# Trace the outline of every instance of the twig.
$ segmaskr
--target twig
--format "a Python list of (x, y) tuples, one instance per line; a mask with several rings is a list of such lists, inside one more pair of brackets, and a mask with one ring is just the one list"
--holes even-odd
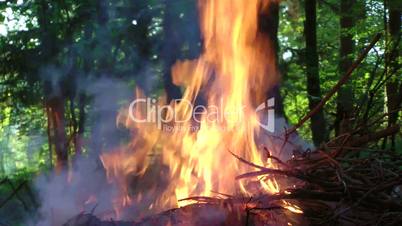
[(26, 184), (26, 181), (23, 182), (14, 190), (13, 191), (1, 204), (0, 202), (0, 209), (17, 194), (22, 187)]
[(287, 168), (289, 168), (289, 165), (288, 165), (282, 161), (277, 157), (273, 156), (265, 146), (263, 148), (266, 153), (268, 154), (267, 158), (275, 160), (277, 163), (282, 165)]
[(244, 179), (246, 178), (255, 177), (259, 176), (272, 174), (276, 175), (280, 175), (297, 178), (297, 179), (306, 180), (307, 178), (299, 174), (295, 173), (291, 171), (274, 169), (273, 169), (266, 168), (259, 171), (256, 171), (242, 174), (236, 177), (236, 180)]
[[(18, 191), (15, 195), (17, 199), (21, 202), (23, 206), (25, 211), (29, 211), (29, 207), (28, 206), (25, 202), (23, 198), (18, 194)], [(14, 186), (14, 185), (11, 180), (7, 179), (7, 182), (9, 186), (13, 191), (16, 190)]]
[(368, 134), (355, 139), (350, 142), (350, 145), (356, 147), (356, 146), (360, 146), (369, 142), (375, 141), (388, 136), (395, 134), (399, 132), (400, 128), (398, 125), (393, 125), (395, 126), (387, 127), (386, 129), (373, 133)]
[(255, 164), (246, 160), (239, 156), (238, 156), (229, 150), (230, 153), (241, 162), (245, 163), (246, 164), (255, 168), (263, 170), (266, 169), (266, 168)]

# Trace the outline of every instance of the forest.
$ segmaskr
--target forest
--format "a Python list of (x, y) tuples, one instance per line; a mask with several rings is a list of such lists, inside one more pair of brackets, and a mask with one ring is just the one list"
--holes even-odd
[[(402, 225), (402, 154), (401, 109), (402, 105), (401, 34), (402, 2), (396, 0), (71, 0), (0, 0), (0, 226), (29, 226), (184, 225)], [(192, 118), (186, 121), (176, 120), (176, 116)]]

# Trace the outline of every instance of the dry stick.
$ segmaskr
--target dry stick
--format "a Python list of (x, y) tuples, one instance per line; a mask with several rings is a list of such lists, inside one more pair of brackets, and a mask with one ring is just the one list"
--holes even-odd
[(294, 132), (299, 128), (308, 120), (322, 108), (326, 103), (340, 88), (343, 85), (349, 80), (351, 76), (353, 71), (359, 66), (368, 53), (374, 46), (379, 40), (381, 36), (381, 33), (377, 33), (376, 35), (371, 42), (364, 50), (359, 56), (356, 60), (338, 82), (325, 96), (320, 102), (320, 103), (315, 106), (313, 110), (312, 110), (305, 116), (295, 125), (288, 130), (286, 132), (287, 137), (288, 135)]
[(26, 181), (23, 182), (14, 190), (13, 191), (1, 204), (0, 202), (0, 209), (17, 194), (26, 183)]
[[(18, 191), (15, 195), (17, 199), (21, 202), (23, 206), (26, 211), (29, 211), (29, 207), (28, 206), (24, 200), (19, 194)], [(11, 180), (7, 179), (7, 182), (9, 186), (13, 191), (17, 189), (15, 187)], [(25, 184), (27, 187), (26, 183)]]
[[(7, 178), (5, 178), (0, 181), (0, 185), (7, 183), (13, 192), (14, 191), (16, 190), (12, 182), (9, 178), (5, 177)], [(17, 193), (16, 195), (17, 199), (21, 202), (25, 210), (28, 211), (29, 209), (28, 205), (25, 202), (21, 196)], [(29, 188), (27, 184), (26, 187), (27, 185), (27, 189)], [(0, 205), (3, 206), (3, 204)]]
[(255, 171), (242, 174), (235, 177), (236, 180), (238, 180), (246, 178), (254, 177), (271, 174), (278, 175), (282, 175), (290, 177), (292, 177), (300, 179), (307, 179), (303, 176), (298, 174), (291, 171), (275, 169), (266, 168), (259, 171)]
[(279, 158), (272, 155), (271, 154), (267, 148), (267, 147), (264, 146), (263, 148), (264, 150), (268, 155), (267, 159), (268, 157), (268, 159), (272, 159), (276, 161), (277, 163), (282, 165), (287, 168), (290, 168), (289, 165), (288, 165), (279, 159)]
[(354, 140), (352, 140), (350, 145), (353, 147), (359, 146), (365, 144), (369, 142), (378, 140), (385, 137), (398, 133), (400, 129), (399, 125), (394, 125), (396, 126), (391, 126), (386, 128), (386, 129), (373, 133), (368, 134), (357, 138)]
[[(378, 70), (379, 66), (382, 62), (383, 58), (379, 55), (378, 51), (374, 49), (377, 55), (377, 60), (374, 68), (369, 79), (367, 86), (367, 90), (365, 94), (362, 104), (357, 111), (359, 115), (363, 109), (364, 103), (368, 103), (367, 104), (366, 112), (364, 114), (363, 121), (367, 113), (367, 110), (371, 108), (369, 108), (373, 100), (374, 96), (374, 95), (377, 91), (377, 86), (380, 85), (381, 87), (381, 81), (385, 73), (385, 70), (381, 75), (380, 79), (378, 81), (374, 86), (374, 88), (371, 88), (374, 82), (374, 77)], [(399, 45), (400, 37), (398, 37), (398, 41), (394, 44), (394, 46), (391, 51), (392, 52), (393, 52), (397, 49)], [(390, 74), (392, 75), (396, 72), (395, 70)], [(389, 46), (385, 46), (386, 50)], [(370, 97), (369, 98), (369, 99), (366, 98)]]
[[(350, 206), (341, 210), (341, 211), (337, 213), (328, 220), (334, 219), (344, 213), (359, 205), (360, 203), (372, 193), (376, 191), (381, 190), (385, 188), (400, 184), (402, 182), (401, 180), (397, 180), (396, 182), (394, 181), (390, 183), (388, 183), (384, 185), (379, 185), (375, 187), (372, 188), (363, 195), (355, 202)], [(325, 223), (327, 222), (322, 222)]]
[(383, 114), (379, 117), (374, 119), (372, 122), (367, 123), (370, 120), (375, 117), (372, 117), (368, 118), (364, 121), (368, 124), (364, 125), (360, 125), (351, 133), (354, 134), (355, 134), (361, 131), (366, 128), (370, 128), (372, 126), (376, 125), (377, 123), (380, 124), (386, 121), (386, 119), (385, 118), (392, 114), (401, 110), (402, 110), (402, 107), (400, 107), (398, 108)]
[(231, 154), (232, 155), (241, 162), (242, 162), (248, 165), (261, 170), (265, 170), (266, 168), (262, 166), (260, 166), (251, 162), (248, 161), (237, 155), (229, 150), (229, 151)]

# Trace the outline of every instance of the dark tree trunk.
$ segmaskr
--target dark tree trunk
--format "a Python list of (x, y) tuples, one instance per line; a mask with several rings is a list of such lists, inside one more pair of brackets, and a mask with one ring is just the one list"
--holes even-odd
[(0, 151), (0, 177), (2, 177), (4, 176), (6, 172), (5, 165), (5, 155), (8, 150), (9, 139), (10, 135), (10, 127), (8, 126), (6, 131), (4, 131), (4, 135), (6, 135), (1, 139), (0, 140), (0, 147), (2, 151)]
[(68, 155), (66, 135), (65, 128), (65, 115), (64, 117), (65, 109), (65, 101), (63, 97), (59, 96), (55, 96), (50, 98), (46, 100), (46, 105), (49, 110), (48, 113), (48, 121), (51, 121), (51, 136), (52, 136), (51, 140), (53, 144), (55, 150), (56, 156), (56, 170), (60, 171), (68, 167)]
[[(98, 77), (103, 77), (110, 78), (112, 66), (110, 57), (112, 54), (111, 42), (112, 40), (108, 24), (110, 19), (109, 10), (109, 0), (99, 0), (95, 2), (96, 10), (94, 14), (95, 19), (93, 28), (89, 27), (87, 28), (88, 36), (92, 38), (94, 48), (100, 49), (99, 53), (95, 55), (84, 64), (84, 68), (88, 66), (92, 68), (93, 73)], [(90, 148), (92, 151), (89, 155), (98, 155), (99, 151), (106, 149), (108, 149), (109, 142), (113, 141), (110, 134), (112, 122), (115, 118), (115, 112), (111, 109), (112, 104), (106, 103), (100, 103), (93, 107), (94, 111), (93, 113), (95, 120), (103, 123), (92, 123), (90, 143)], [(93, 98), (101, 98), (103, 95), (98, 94)], [(105, 84), (100, 83), (102, 87)], [(92, 30), (94, 34), (91, 36)]]
[(107, 27), (107, 24), (109, 20), (108, 5), (108, 1), (104, 0), (98, 0), (96, 4), (98, 29), (97, 27), (97, 35), (103, 38), (97, 38), (97, 44), (101, 47), (100, 56), (96, 57), (98, 58), (97, 70), (98, 68), (98, 76), (106, 76), (110, 74), (111, 67), (109, 57), (111, 54), (111, 40), (109, 31)]
[[(279, 60), (278, 56), (279, 50), (278, 30), (279, 24), (279, 2), (275, 1), (271, 1), (269, 5), (266, 10), (261, 13), (259, 20), (259, 31), (264, 34), (269, 38), (271, 45), (274, 49), (276, 66), (278, 69), (279, 65), (278, 64)], [(283, 99), (280, 93), (280, 87), (281, 86), (277, 85), (267, 92), (267, 99), (271, 98), (275, 98), (275, 113), (278, 117), (282, 117), (286, 119), (283, 103)]]
[[(390, 45), (388, 53), (386, 53), (386, 63), (388, 67), (387, 75), (394, 76), (390, 73), (396, 74), (399, 67), (397, 58), (399, 53), (400, 32), (401, 22), (401, 11), (397, 7), (396, 3), (389, 2), (388, 11), (389, 9), (389, 14), (388, 27), (390, 38)], [(390, 79), (386, 86), (387, 102), (387, 106), (388, 112), (392, 112), (391, 113), (388, 118), (388, 126), (392, 126), (397, 122), (399, 109), (401, 105), (402, 97), (401, 89), (402, 91), (402, 84), (397, 78), (396, 76)], [(395, 147), (395, 134), (391, 138), (391, 148), (394, 149)]]
[(86, 101), (86, 95), (83, 93), (82, 92), (79, 96), (78, 105), (79, 112), (78, 119), (77, 129), (76, 133), (74, 137), (74, 143), (75, 153), (77, 156), (81, 155), (82, 151), (83, 141), (83, 137), (85, 129), (86, 115), (85, 109)]
[[(86, 119), (86, 115), (85, 106), (86, 106), (88, 97), (85, 90), (81, 90), (79, 91), (78, 100), (78, 110), (79, 110), (77, 130), (74, 139), (75, 154), (77, 156), (81, 155), (83, 146), (83, 138), (85, 130)], [(92, 65), (93, 65), (91, 57), (87, 55), (84, 55), (82, 60), (83, 62), (83, 66), (82, 66), (84, 74), (87, 75), (90, 73)], [(86, 25), (85, 29), (84, 30), (84, 39), (86, 43), (89, 43), (84, 47), (90, 49), (90, 45), (91, 41), (91, 37), (93, 32), (93, 25)]]
[[(68, 152), (66, 143), (65, 118), (65, 99), (64, 94), (65, 94), (62, 81), (55, 78), (56, 76), (46, 71), (46, 68), (40, 72), (44, 74), (44, 80), (43, 85), (45, 106), (47, 110), (48, 131), (49, 151), (56, 153), (56, 169), (59, 171), (68, 167)], [(51, 28), (51, 24), (47, 17), (51, 13), (51, 9), (47, 1), (41, 1), (41, 17), (38, 19), (41, 32), (41, 42), (40, 53), (42, 61), (46, 64), (46, 63), (50, 64), (54, 59), (54, 57), (57, 53), (56, 44), (57, 36)]]
[(169, 0), (165, 0), (165, 10), (163, 26), (164, 37), (162, 53), (162, 58), (164, 62), (163, 82), (167, 100), (167, 104), (168, 103), (175, 99), (180, 99), (182, 94), (180, 88), (172, 82), (171, 68), (178, 58), (180, 53), (180, 39), (177, 27), (175, 28), (174, 24), (174, 20), (175, 16), (173, 10), (175, 6), (174, 6), (173, 2)]
[[(309, 104), (309, 109), (313, 110), (316, 105), (321, 101), (321, 93), (319, 73), (319, 59), (317, 50), (316, 17), (316, 0), (305, 0), (305, 12), (306, 18), (304, 30), (305, 37), (306, 43), (306, 63), (307, 85), (307, 89)], [(326, 123), (323, 110), (321, 109), (315, 114), (311, 117), (311, 128), (313, 141), (316, 146), (318, 146), (327, 139), (327, 130)]]
[[(353, 39), (353, 36), (350, 31), (354, 26), (356, 17), (353, 10), (356, 4), (356, 0), (340, 0), (340, 57), (339, 72), (340, 76), (346, 73), (352, 64), (353, 60), (353, 56), (355, 43)], [(337, 110), (335, 122), (335, 131), (336, 135), (349, 132), (351, 128), (353, 115), (352, 116), (353, 106), (353, 90), (350, 82), (341, 87), (338, 92), (337, 103)]]

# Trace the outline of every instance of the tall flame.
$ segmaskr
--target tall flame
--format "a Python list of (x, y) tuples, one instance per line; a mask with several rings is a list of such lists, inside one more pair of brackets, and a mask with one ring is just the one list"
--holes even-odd
[[(178, 200), (194, 196), (215, 196), (214, 191), (228, 194), (251, 193), (247, 181), (237, 182), (235, 176), (251, 170), (232, 156), (230, 152), (261, 166), (271, 166), (257, 146), (255, 137), (260, 131), (258, 120), (259, 115), (254, 111), (257, 106), (265, 101), (267, 91), (277, 82), (278, 78), (274, 54), (268, 38), (258, 31), (258, 18), (261, 11), (269, 7), (270, 2), (262, 0), (200, 0), (199, 5), (203, 43), (203, 52), (198, 59), (177, 62), (172, 69), (173, 82), (184, 88), (182, 101), (169, 103), (174, 110), (165, 112), (164, 118), (189, 119), (197, 110), (189, 106), (201, 104), (206, 107), (199, 110), (196, 119), (178, 122), (166, 123), (162, 126), (174, 126), (172, 130), (167, 132), (162, 130), (154, 123), (136, 123), (128, 116), (129, 111), (139, 117), (145, 117), (146, 104), (136, 105), (134, 109), (123, 111), (119, 117), (135, 134), (129, 148), (103, 155), (101, 158), (111, 181), (119, 184), (121, 196), (116, 202), (116, 208), (120, 208), (130, 202), (129, 185), (126, 180), (129, 174), (141, 176), (153, 166), (156, 156), (160, 156), (161, 163), (169, 168), (168, 175), (169, 184), (154, 202), (150, 204), (149, 209), (158, 206), (163, 208), (175, 205), (185, 205), (189, 203)], [(267, 192), (274, 193), (279, 192), (279, 185), (273, 178), (259, 178), (263, 189)], [(162, 98), (157, 103), (163, 104)]]

